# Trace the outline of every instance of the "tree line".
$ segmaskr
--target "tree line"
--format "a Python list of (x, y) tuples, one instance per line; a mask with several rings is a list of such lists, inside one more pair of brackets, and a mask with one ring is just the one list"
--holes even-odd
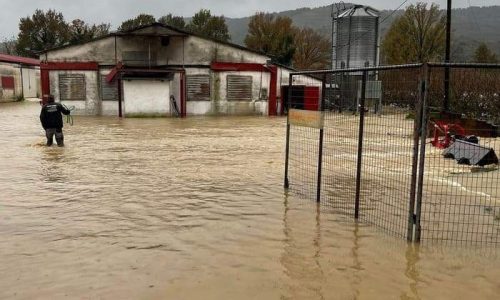
[[(261, 52), (272, 57), (275, 62), (301, 69), (312, 68), (325, 68), (329, 65), (330, 55), (329, 47), (330, 43), (328, 39), (310, 28), (300, 29), (292, 25), (292, 20), (287, 17), (276, 17), (272, 14), (256, 13), (249, 24), (249, 32), (244, 44), (250, 49)], [(44, 11), (37, 9), (32, 16), (21, 18), (19, 24), (19, 33), (17, 38), (4, 39), (0, 44), (0, 51), (9, 54), (36, 58), (41, 51), (58, 47), (83, 43), (110, 33), (110, 24), (89, 24), (82, 20), (78, 19), (67, 22), (62, 13), (52, 10)], [(157, 22), (222, 42), (229, 42), (231, 38), (224, 16), (214, 16), (208, 9), (201, 9), (187, 23), (182, 16), (168, 14), (157, 19), (153, 15), (145, 14), (140, 14), (134, 18), (126, 20), (118, 27), (118, 31), (127, 31)]]
[[(397, 64), (433, 62), (444, 61), (445, 45), (446, 16), (440, 13), (438, 4), (432, 4), (428, 7), (426, 3), (421, 2), (407, 7), (403, 15), (397, 18), (392, 24), (382, 42), (381, 47), (381, 59), (383, 64)], [(475, 50), (472, 62), (479, 63), (498, 63), (498, 60), (494, 52), (483, 42)]]
[[(331, 65), (331, 39), (310, 28), (298, 28), (289, 17), (260, 12), (251, 17), (244, 43), (250, 49), (261, 52), (272, 57), (275, 62), (299, 69), (328, 69)], [(381, 64), (396, 64), (435, 61), (441, 61), (444, 55), (445, 39), (445, 16), (439, 12), (439, 6), (435, 4), (418, 3), (407, 7), (404, 13), (393, 22), (381, 45)], [(52, 10), (44, 11), (36, 10), (33, 15), (20, 19), (18, 38), (5, 39), (0, 45), (0, 52), (22, 56), (35, 57), (40, 51), (66, 45), (80, 44), (110, 33), (110, 24), (89, 24), (78, 18), (67, 23), (62, 13)], [(182, 16), (168, 14), (157, 19), (153, 15), (142, 14), (125, 21), (118, 27), (118, 31), (126, 31), (157, 22), (209, 38), (228, 43), (231, 39), (224, 16), (214, 16), (208, 9), (201, 9), (187, 23)], [(498, 62), (496, 55), (483, 43), (475, 50), (474, 62)]]

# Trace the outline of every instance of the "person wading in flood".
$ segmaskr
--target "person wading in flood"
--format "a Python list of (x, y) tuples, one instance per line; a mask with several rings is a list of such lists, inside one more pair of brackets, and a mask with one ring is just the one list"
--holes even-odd
[(52, 146), (54, 134), (58, 146), (63, 148), (64, 144), (64, 138), (62, 130), (63, 126), (62, 114), (69, 115), (71, 111), (59, 103), (54, 103), (54, 96), (49, 96), (48, 101), (41, 109), (40, 118), (41, 123), (46, 133), (47, 141), (47, 146)]

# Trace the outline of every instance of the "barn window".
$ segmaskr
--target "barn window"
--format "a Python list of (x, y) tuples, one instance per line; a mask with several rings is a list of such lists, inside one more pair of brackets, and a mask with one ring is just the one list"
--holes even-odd
[(227, 101), (252, 101), (252, 76), (228, 75), (227, 78)]
[(210, 75), (186, 75), (187, 97), (187, 101), (210, 101)]
[(59, 84), (60, 100), (86, 100), (86, 89), (85, 74), (59, 74)]
[(110, 83), (109, 84), (106, 80), (106, 75), (101, 75), (100, 78), (101, 95), (101, 99), (104, 101), (118, 101), (118, 82), (119, 81), (115, 80)]
[(15, 87), (14, 81), (14, 77), (12, 76), (1, 76), (1, 85), (3, 89), (14, 89)]

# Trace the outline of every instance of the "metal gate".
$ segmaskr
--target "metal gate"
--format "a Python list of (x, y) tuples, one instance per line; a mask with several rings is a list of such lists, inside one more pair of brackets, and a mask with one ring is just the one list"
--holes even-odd
[[(486, 68), (486, 65), (459, 65), (414, 64), (371, 68), (329, 71), (297, 72), (290, 75), (287, 99), (288, 111), (285, 177), (285, 187), (306, 198), (315, 200), (331, 207), (336, 211), (371, 224), (393, 235), (413, 241), (427, 240), (486, 241), (485, 235), (490, 236), (489, 242), (496, 242), (500, 233), (497, 228), (500, 220), (500, 203), (493, 201), (491, 197), (498, 197), (498, 184), (500, 180), (497, 166), (480, 179), (481, 191), (476, 191), (473, 199), (485, 197), (491, 200), (486, 204), (478, 200), (475, 215), (465, 212), (467, 193), (457, 194), (457, 182), (447, 182), (448, 190), (436, 183), (447, 181), (435, 174), (442, 164), (454, 165), (456, 161), (445, 159), (439, 150), (432, 145), (432, 129), (435, 124), (431, 110), (437, 105), (441, 122), (445, 111), (464, 111), (471, 112), (470, 103), (456, 94), (458, 90), (470, 100), (471, 88), (464, 89), (465, 68), (484, 75), (475, 74), (477, 80), (490, 80), (481, 91), (475, 91), (479, 100), (489, 95), (494, 106), (499, 96), (495, 91), (498, 81), (488, 70), (500, 70), (500, 66)], [(446, 110), (442, 109), (443, 95), (441, 74), (444, 67), (451, 69), (453, 101)], [(478, 215), (480, 205), (497, 221), (484, 222), (470, 217)], [(319, 97), (304, 91), (315, 87), (320, 90)], [(466, 228), (475, 228), (477, 235), (465, 236)], [(493, 110), (489, 119), (498, 117), (498, 111)], [(475, 180), (465, 176), (460, 180), (468, 182)], [(453, 206), (453, 212), (444, 212), (447, 206)], [(442, 141), (447, 136), (438, 135), (437, 140)], [(495, 144), (495, 138), (490, 138), (489, 145)], [(486, 101), (479, 101), (477, 111)], [(479, 232), (478, 228), (483, 228), (485, 233)], [(474, 222), (474, 226), (463, 226)]]

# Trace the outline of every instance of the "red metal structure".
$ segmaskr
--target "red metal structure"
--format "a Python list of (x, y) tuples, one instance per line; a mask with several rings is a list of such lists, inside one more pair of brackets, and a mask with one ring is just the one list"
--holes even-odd
[(35, 66), (39, 66), (40, 65), (40, 61), (36, 59), (23, 57), (9, 55), (0, 53), (0, 62), (15, 63), (25, 65)]
[(445, 122), (441, 121), (434, 121), (434, 130), (433, 139), (431, 143), (434, 147), (441, 149), (445, 149), (449, 147), (453, 141), (453, 135), (457, 135), (464, 136), (466, 135), (465, 129), (461, 126), (457, 124), (449, 124)]
[(311, 86), (308, 86), (304, 87), (304, 109), (306, 110), (319, 111), (320, 93), (319, 87)]

